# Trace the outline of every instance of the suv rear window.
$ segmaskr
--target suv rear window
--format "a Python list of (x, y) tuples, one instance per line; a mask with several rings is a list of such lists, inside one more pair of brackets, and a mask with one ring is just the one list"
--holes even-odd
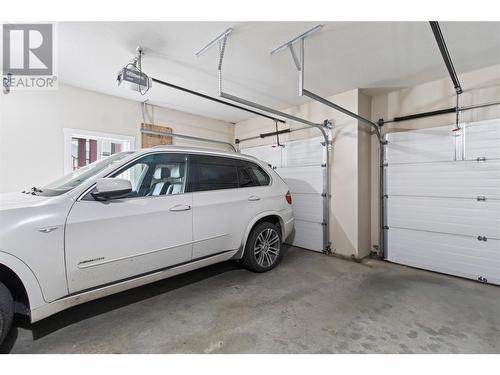
[(188, 191), (194, 192), (201, 191), (216, 190), (270, 185), (270, 178), (264, 170), (256, 164), (243, 160), (213, 156), (191, 155), (190, 159), (189, 174)]

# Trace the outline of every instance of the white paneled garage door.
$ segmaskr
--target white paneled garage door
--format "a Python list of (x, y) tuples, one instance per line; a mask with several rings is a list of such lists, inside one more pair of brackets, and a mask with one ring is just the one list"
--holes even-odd
[(500, 284), (500, 120), (461, 124), (461, 130), (451, 126), (388, 134), (386, 150), (386, 196), (386, 254), (389, 261), (496, 284)]
[(308, 139), (286, 142), (283, 147), (268, 145), (242, 149), (242, 153), (254, 156), (270, 164), (287, 183), (291, 190), (295, 220), (295, 233), (289, 240), (291, 244), (308, 249), (323, 252), (327, 245), (324, 207), (325, 198), (323, 194), (326, 189), (326, 171), (324, 166), (325, 148), (322, 144), (323, 138)]

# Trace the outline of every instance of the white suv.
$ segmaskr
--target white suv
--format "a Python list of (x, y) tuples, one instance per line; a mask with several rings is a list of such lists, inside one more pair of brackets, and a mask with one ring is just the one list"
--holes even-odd
[(33, 322), (75, 305), (215, 263), (237, 258), (248, 268), (257, 272), (269, 271), (282, 259), (281, 242), (291, 233), (294, 221), (289, 190), (281, 178), (265, 163), (252, 157), (239, 154), (209, 150), (169, 146), (115, 154), (86, 166), (44, 187), (23, 192), (0, 194), (0, 344), (8, 332), (15, 312), (28, 314)]

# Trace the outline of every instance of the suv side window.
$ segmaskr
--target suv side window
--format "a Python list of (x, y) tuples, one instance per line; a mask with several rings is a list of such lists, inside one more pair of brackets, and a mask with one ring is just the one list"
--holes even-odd
[(243, 165), (238, 167), (238, 177), (239, 187), (243, 188), (245, 187), (249, 187), (258, 186), (258, 185), (250, 172), (250, 170)]
[(266, 186), (270, 184), (270, 178), (268, 174), (259, 166), (255, 164), (251, 163), (248, 164), (250, 164), (248, 168), (254, 179), (256, 183), (256, 186)]
[[(132, 191), (126, 198), (143, 197), (151, 197), (184, 193), (186, 182), (187, 155), (167, 153), (158, 153), (146, 155), (136, 160), (119, 171), (113, 173), (108, 177), (113, 177), (126, 179), (130, 181), (132, 186)], [(84, 196), (83, 200), (94, 200), (91, 194), (95, 189)]]
[(237, 165), (234, 160), (228, 158), (197, 155), (191, 155), (190, 160), (190, 181), (188, 189), (193, 192), (202, 191), (227, 189), (238, 188), (238, 176)]
[(266, 186), (270, 184), (270, 178), (266, 172), (258, 165), (248, 161), (214, 156), (190, 155), (190, 171), (188, 191), (192, 192), (201, 191), (215, 190), (261, 186)]

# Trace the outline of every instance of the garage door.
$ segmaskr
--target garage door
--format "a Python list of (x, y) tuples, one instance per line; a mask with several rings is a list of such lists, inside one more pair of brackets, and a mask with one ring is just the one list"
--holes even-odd
[(450, 126), (389, 134), (386, 149), (386, 170), (386, 256), (389, 261), (496, 284), (500, 284), (500, 120), (494, 120), (465, 124), (460, 129)]
[(326, 170), (324, 166), (325, 148), (322, 143), (322, 138), (309, 139), (286, 142), (282, 148), (275, 145), (262, 146), (242, 149), (242, 153), (254, 156), (270, 164), (287, 183), (292, 194), (295, 220), (295, 234), (289, 238), (290, 243), (296, 246), (316, 251), (322, 252), (326, 249), (327, 243), (325, 219), (326, 211), (324, 191), (326, 191)]

